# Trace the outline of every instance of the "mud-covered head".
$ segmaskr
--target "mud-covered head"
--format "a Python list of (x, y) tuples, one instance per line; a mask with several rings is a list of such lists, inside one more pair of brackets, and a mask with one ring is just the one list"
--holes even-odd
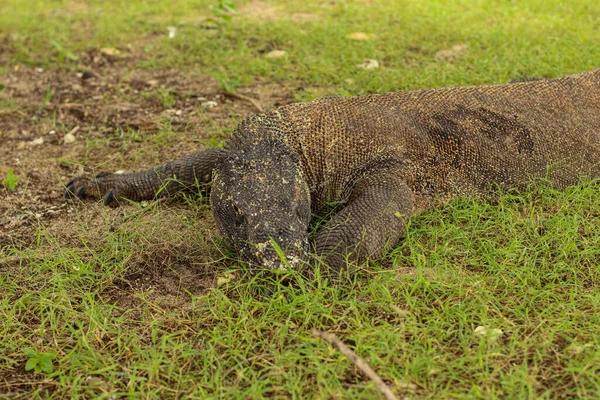
[(243, 259), (254, 266), (267, 269), (287, 269), (286, 263), (282, 261), (272, 241), (285, 253), (287, 263), (293, 268), (298, 268), (307, 254), (307, 231), (311, 216), (310, 199), (310, 192), (294, 155), (280, 139), (254, 138), (229, 149), (217, 165), (213, 173), (213, 182), (211, 192), (211, 202), (215, 219), (218, 227), (230, 244)]

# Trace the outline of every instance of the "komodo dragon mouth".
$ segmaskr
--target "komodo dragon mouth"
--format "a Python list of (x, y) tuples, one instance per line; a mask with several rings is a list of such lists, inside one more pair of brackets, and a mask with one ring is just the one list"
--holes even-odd
[(334, 97), (284, 106), (244, 119), (222, 149), (207, 149), (146, 171), (121, 175), (103, 173), (91, 179), (77, 177), (66, 184), (65, 198), (103, 198), (106, 205), (117, 205), (122, 197), (137, 201), (171, 195), (196, 183), (212, 183), (211, 203), (217, 225), (228, 242), (247, 263), (266, 269), (297, 268), (307, 259), (307, 231), (312, 215), (323, 215), (329, 203), (337, 204), (336, 211), (317, 233), (313, 250), (334, 270), (343, 269), (349, 260), (361, 262), (381, 255), (400, 240), (407, 219), (415, 207), (423, 208), (415, 199), (425, 199), (424, 204), (432, 204), (435, 197), (489, 195), (491, 186), (520, 191), (535, 179), (543, 179), (559, 189), (578, 182), (579, 177), (600, 178), (600, 69), (560, 78), (486, 86), (457, 87), (399, 92), (355, 97)]

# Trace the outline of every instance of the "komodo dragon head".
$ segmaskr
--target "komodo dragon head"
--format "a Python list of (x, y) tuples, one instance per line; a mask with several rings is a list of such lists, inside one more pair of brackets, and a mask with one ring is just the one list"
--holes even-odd
[[(298, 166), (296, 157), (282, 141), (277, 139), (256, 137), (252, 140), (244, 140), (240, 142), (230, 141), (213, 171), (213, 180), (210, 197), (216, 224), (228, 242), (245, 261), (263, 268), (274, 269), (287, 269), (286, 263), (295, 270), (305, 257), (308, 248), (307, 231), (311, 217), (310, 196), (309, 188)], [(273, 241), (284, 251), (287, 261), (282, 260), (273, 246)]]

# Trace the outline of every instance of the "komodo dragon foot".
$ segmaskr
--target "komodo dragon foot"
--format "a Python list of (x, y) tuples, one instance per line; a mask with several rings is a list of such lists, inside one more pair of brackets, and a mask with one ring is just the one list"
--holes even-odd
[(222, 150), (217, 148), (198, 152), (178, 160), (144, 171), (127, 174), (118, 174), (106, 172), (101, 173), (90, 179), (83, 177), (77, 177), (69, 181), (65, 186), (64, 197), (68, 199), (73, 198), (83, 199), (87, 198), (98, 199), (102, 198), (104, 205), (113, 207), (118, 206), (120, 200), (125, 199), (136, 201), (148, 200), (170, 196), (195, 184), (206, 184), (210, 182), (213, 169)]

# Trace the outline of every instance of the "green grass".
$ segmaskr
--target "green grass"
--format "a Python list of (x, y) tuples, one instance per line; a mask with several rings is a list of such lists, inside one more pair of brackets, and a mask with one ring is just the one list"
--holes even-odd
[[(76, 68), (77, 61), (65, 55), (91, 49), (112, 48), (144, 55), (137, 67), (175, 66), (185, 69), (196, 69), (248, 84), (261, 75), (273, 80), (295, 80), (311, 88), (301, 96), (307, 98), (325, 94), (357, 94), (423, 87), (501, 82), (524, 76), (553, 76), (595, 68), (600, 64), (600, 31), (596, 17), (598, 9), (597, 1), (588, 0), (575, 2), (535, 0), (523, 2), (455, 1), (397, 1), (365, 3), (344, 1), (336, 3), (271, 1), (253, 8), (248, 6), (249, 2), (236, 2), (239, 13), (231, 22), (217, 25), (209, 21), (211, 1), (113, 1), (109, 7), (104, 1), (71, 2), (67, 1), (30, 1), (25, 8), (22, 0), (7, 0), (0, 8), (0, 29), (11, 38), (15, 61), (40, 66), (61, 64)], [(466, 53), (454, 62), (435, 60), (435, 53), (457, 44), (467, 45)], [(383, 67), (375, 72), (358, 70), (355, 66), (367, 58), (379, 60)], [(264, 52), (274, 48), (287, 51), (288, 55), (281, 59), (269, 59), (262, 56)], [(351, 32), (364, 32), (376, 35), (372, 40), (360, 41), (346, 39)], [(168, 26), (178, 27), (176, 37), (168, 39)]]
[[(0, 245), (0, 397), (31, 398), (323, 398), (379, 398), (377, 388), (336, 350), (309, 334), (313, 328), (334, 332), (372, 366), (401, 398), (600, 398), (600, 184), (593, 180), (561, 192), (538, 186), (521, 195), (501, 194), (494, 200), (458, 199), (412, 218), (404, 241), (388, 258), (363, 268), (351, 282), (302, 281), (296, 288), (278, 284), (265, 299), (262, 283), (239, 267), (215, 231), (207, 205), (189, 201), (187, 207), (151, 205), (70, 215), (74, 223), (70, 232), (55, 232), (43, 225), (31, 228), (31, 245)], [(600, 67), (600, 4), (596, 1), (497, 1), (283, 2), (264, 2), (262, 11), (275, 6), (274, 12), (252, 12), (248, 2), (234, 2), (239, 13), (229, 22), (211, 23), (210, 1), (142, 1), (86, 2), (5, 0), (0, 7), (0, 35), (10, 48), (6, 71), (19, 64), (78, 70), (81, 53), (108, 47), (135, 54), (134, 68), (170, 67), (250, 84), (266, 79), (305, 88), (295, 93), (297, 100), (328, 94), (356, 94), (422, 87), (501, 82), (524, 76), (556, 76)], [(31, 349), (41, 354), (56, 352), (50, 372), (25, 371)], [(176, 136), (168, 130), (144, 141), (152, 149), (171, 144)], [(468, 49), (454, 60), (436, 60), (435, 53), (463, 43)], [(377, 59), (382, 67), (370, 72), (355, 68), (365, 58)], [(478, 325), (502, 330), (498, 339), (474, 334)], [(372, 40), (356, 41), (345, 38), (352, 31), (376, 34)], [(205, 132), (221, 137), (226, 129), (207, 120)], [(262, 57), (270, 49), (286, 50), (287, 56), (276, 60)], [(168, 92), (156, 92), (157, 100), (167, 107), (172, 101)], [(85, 142), (92, 149), (117, 138)], [(176, 38), (167, 38), (167, 26), (177, 26)], [(137, 140), (132, 132), (123, 143)]]
[[(160, 398), (182, 396), (238, 398), (272, 396), (315, 398), (346, 397), (376, 398), (376, 391), (341, 354), (309, 335), (313, 327), (337, 332), (382, 375), (396, 392), (410, 396), (508, 398), (547, 397), (597, 397), (600, 393), (600, 291), (600, 240), (598, 182), (590, 182), (560, 193), (546, 188), (533, 189), (522, 196), (504, 195), (496, 202), (457, 199), (444, 207), (413, 217), (404, 243), (391, 254), (396, 269), (381, 269), (371, 265), (351, 282), (336, 285), (321, 281), (302, 282), (296, 289), (279, 285), (267, 300), (255, 293), (262, 283), (242, 275), (201, 296), (186, 296), (181, 288), (184, 307), (172, 307), (154, 299), (152, 290), (135, 291), (127, 308), (114, 304), (121, 291), (113, 287), (137, 253), (156, 252), (151, 241), (161, 233), (135, 218), (118, 232), (111, 232), (107, 220), (102, 241), (95, 250), (80, 232), (82, 246), (61, 249), (52, 237), (41, 235), (38, 246), (20, 253), (25, 268), (1, 275), (2, 371), (24, 375), (25, 348), (57, 352), (53, 373), (47, 375), (56, 386), (43, 386), (41, 374), (30, 376), (41, 385), (40, 397), (50, 390), (56, 397), (110, 394)], [(190, 242), (183, 246), (204, 248), (203, 231), (190, 225), (178, 240)], [(474, 334), (479, 325), (502, 330), (503, 334), (497, 341)]]

